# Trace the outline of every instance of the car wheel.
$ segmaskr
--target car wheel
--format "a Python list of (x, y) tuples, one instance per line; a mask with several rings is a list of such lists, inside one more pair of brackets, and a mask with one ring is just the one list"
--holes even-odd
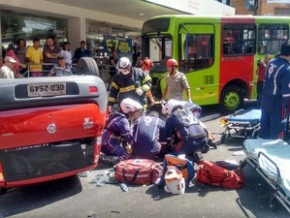
[(92, 75), (99, 76), (99, 69), (96, 62), (93, 58), (87, 57), (84, 57), (80, 58), (77, 64), (76, 69), (76, 74), (81, 75)]

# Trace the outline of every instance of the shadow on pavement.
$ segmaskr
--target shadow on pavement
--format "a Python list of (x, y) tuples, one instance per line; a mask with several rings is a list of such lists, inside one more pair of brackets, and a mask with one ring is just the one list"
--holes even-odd
[(237, 200), (238, 204), (243, 211), (246, 217), (251, 217), (247, 212), (248, 209), (254, 216), (258, 218), (273, 218), (275, 217), (280, 218), (284, 218), (289, 217), (288, 212), (283, 208), (284, 207), (277, 202), (277, 208), (274, 210), (270, 208), (270, 201), (273, 193), (271, 188), (261, 176), (251, 167), (251, 166), (247, 165), (244, 167), (245, 179), (246, 182), (243, 188), (237, 190), (239, 197)]
[[(20, 188), (15, 189), (0, 196), (0, 214), (4, 217), (22, 213), (28, 211), (33, 210), (37, 208), (43, 207), (50, 204), (75, 195), (81, 192), (82, 188), (80, 180), (77, 176), (67, 178), (58, 180), (31, 186)], [(17, 207), (14, 206), (17, 205)]]

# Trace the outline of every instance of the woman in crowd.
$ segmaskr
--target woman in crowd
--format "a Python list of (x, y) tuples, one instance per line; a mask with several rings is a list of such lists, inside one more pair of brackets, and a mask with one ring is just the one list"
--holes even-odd
[[(24, 64), (26, 63), (25, 59), (26, 51), (26, 41), (23, 39), (18, 39), (17, 43), (16, 54), (20, 62), (20, 63)], [(24, 67), (24, 65), (22, 66), (21, 67), (19, 72), (23, 75), (27, 70), (27, 66)]]
[(16, 76), (18, 78), (23, 77), (20, 73), (20, 69), (26, 67), (26, 65), (21, 63), (15, 52), (15, 48), (13, 44), (9, 44), (9, 45), (6, 51), (6, 56), (12, 57), (12, 58), (17, 61), (16, 62), (13, 66), (13, 70), (15, 73), (15, 78)]
[(64, 42), (63, 47), (63, 49), (61, 51), (61, 56), (63, 56), (65, 60), (65, 62), (67, 65), (71, 65), (72, 63), (72, 59), (71, 46), (69, 42)]

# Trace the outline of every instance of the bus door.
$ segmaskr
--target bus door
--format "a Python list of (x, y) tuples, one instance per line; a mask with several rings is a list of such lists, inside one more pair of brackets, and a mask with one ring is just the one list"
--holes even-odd
[(256, 30), (255, 26), (254, 21), (250, 20), (251, 23), (238, 23), (234, 22), (230, 23), (225, 23), (222, 25), (221, 40), (221, 45), (220, 72), (220, 91), (230, 85), (235, 87), (236, 89), (240, 89), (251, 92), (255, 81), (253, 81), (254, 65), (254, 58), (256, 46)]
[(215, 62), (214, 59), (214, 33), (215, 29), (213, 24), (202, 24), (181, 24), (179, 27), (179, 61), (180, 71), (185, 73), (187, 77), (191, 90), (193, 99), (196, 103), (204, 105), (205, 104), (213, 104), (217, 103), (218, 99), (218, 82), (217, 73), (214, 69)]

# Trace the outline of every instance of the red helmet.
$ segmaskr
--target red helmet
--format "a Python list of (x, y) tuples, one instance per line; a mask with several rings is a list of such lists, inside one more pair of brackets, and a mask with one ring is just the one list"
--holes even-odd
[(166, 67), (177, 67), (178, 66), (178, 62), (174, 59), (168, 59), (166, 63)]
[(143, 67), (147, 69), (152, 69), (154, 67), (153, 62), (148, 58), (146, 58), (142, 61), (141, 66), (142, 67)]

